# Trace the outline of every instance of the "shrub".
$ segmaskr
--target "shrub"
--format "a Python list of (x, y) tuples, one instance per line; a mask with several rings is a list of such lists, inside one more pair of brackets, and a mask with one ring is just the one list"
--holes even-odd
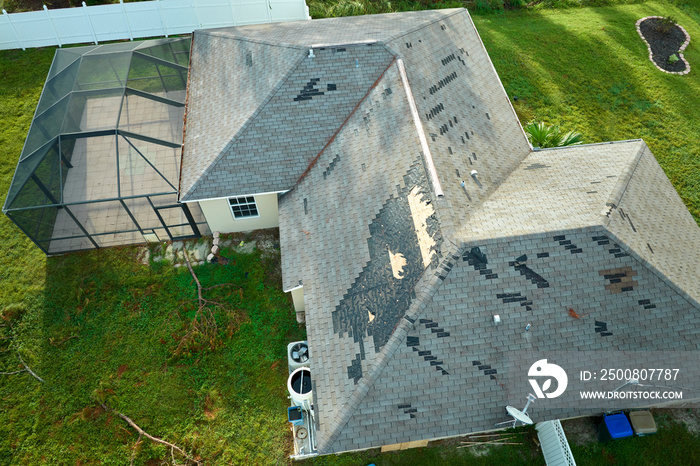
[(511, 9), (515, 9), (524, 7), (527, 3), (526, 0), (505, 0), (505, 6)]
[(529, 122), (524, 128), (527, 136), (531, 143), (534, 147), (545, 148), (568, 146), (581, 144), (583, 140), (583, 136), (577, 132), (571, 131), (567, 133), (562, 133), (558, 126), (547, 126), (542, 122)]
[(504, 0), (475, 0), (475, 4), (477, 11), (499, 11), (504, 9)]

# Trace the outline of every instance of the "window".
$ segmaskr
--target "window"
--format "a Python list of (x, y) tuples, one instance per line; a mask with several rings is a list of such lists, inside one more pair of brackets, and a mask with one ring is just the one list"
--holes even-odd
[(234, 219), (239, 219), (250, 218), (259, 216), (254, 196), (242, 196), (240, 197), (229, 198), (229, 202)]

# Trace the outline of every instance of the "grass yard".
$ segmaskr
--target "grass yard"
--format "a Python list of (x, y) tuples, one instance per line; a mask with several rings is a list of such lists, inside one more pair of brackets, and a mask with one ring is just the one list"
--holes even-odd
[[(583, 134), (587, 143), (642, 138), (647, 143), (696, 220), (700, 222), (700, 123), (697, 111), (700, 106), (700, 9), (691, 6), (679, 7), (667, 2), (652, 1), (640, 4), (580, 9), (522, 11), (510, 13), (475, 16), (474, 21), (494, 64), (511, 99), (522, 123), (534, 120), (560, 125), (563, 130), (577, 130)], [(674, 17), (690, 34), (691, 41), (684, 54), (691, 65), (691, 74), (684, 76), (666, 74), (656, 69), (649, 60), (646, 45), (633, 27), (638, 19), (653, 15)]]
[[(138, 436), (123, 420), (99, 407), (98, 399), (126, 415), (150, 433), (192, 450), (209, 464), (286, 464), (291, 445), (286, 420), (286, 343), (304, 337), (303, 329), (296, 324), (289, 298), (281, 292), (278, 255), (273, 250), (242, 253), (226, 248), (232, 264), (195, 267), (204, 287), (222, 283), (233, 284), (205, 291), (206, 297), (226, 304), (215, 312), (217, 327), (212, 335), (195, 334), (184, 348), (176, 349), (196, 312), (196, 288), (186, 267), (175, 268), (166, 260), (145, 260), (144, 248), (128, 247), (47, 258), (4, 216), (0, 218), (0, 373), (22, 370), (17, 354), (47, 383), (42, 384), (27, 373), (0, 376), (0, 464), (127, 464), (133, 455), (135, 464), (167, 464), (171, 452), (146, 440), (137, 444)], [(548, 0), (531, 9), (474, 15), (474, 21), (511, 98), (522, 123), (535, 119), (581, 132), (589, 142), (644, 138), (696, 219), (700, 221), (700, 51), (700, 9), (688, 1), (639, 3), (595, 8), (546, 9), (547, 5), (568, 3)], [(0, 193), (6, 194), (55, 50), (0, 51)], [(700, 464), (700, 436), (661, 416), (662, 432), (655, 437), (627, 440), (613, 444), (572, 446), (580, 464)], [(374, 451), (319, 458), (301, 463), (313, 465), (486, 464), (543, 464), (529, 429), (520, 434), (524, 444), (493, 449), (481, 457), (457, 447), (457, 441), (442, 441), (420, 450), (381, 454)], [(685, 77), (659, 72), (648, 60), (646, 47), (633, 27), (637, 19), (650, 15), (673, 16), (693, 37), (685, 55), (694, 70)], [(388, 5), (372, 2), (382, 8), (416, 8), (417, 3)], [(150, 251), (159, 259), (162, 245)], [(440, 6), (460, 6), (458, 1)]]

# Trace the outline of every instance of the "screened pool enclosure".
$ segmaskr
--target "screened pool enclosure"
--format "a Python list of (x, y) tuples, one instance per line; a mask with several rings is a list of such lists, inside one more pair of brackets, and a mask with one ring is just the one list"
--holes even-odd
[(179, 38), (62, 49), (57, 50), (21, 155), (3, 210), (13, 222), (47, 254), (153, 241), (189, 238), (209, 233), (204, 217), (196, 204), (185, 205), (177, 203), (177, 196), (190, 44), (190, 39)]

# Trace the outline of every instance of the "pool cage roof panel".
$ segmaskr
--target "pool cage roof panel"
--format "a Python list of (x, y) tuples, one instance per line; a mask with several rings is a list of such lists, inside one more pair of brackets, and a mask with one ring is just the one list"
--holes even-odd
[(191, 38), (187, 37), (71, 48), (57, 50), (21, 155), (4, 207), (4, 212), (126, 197), (176, 191), (179, 168), (179, 151), (182, 141), (182, 128)]

